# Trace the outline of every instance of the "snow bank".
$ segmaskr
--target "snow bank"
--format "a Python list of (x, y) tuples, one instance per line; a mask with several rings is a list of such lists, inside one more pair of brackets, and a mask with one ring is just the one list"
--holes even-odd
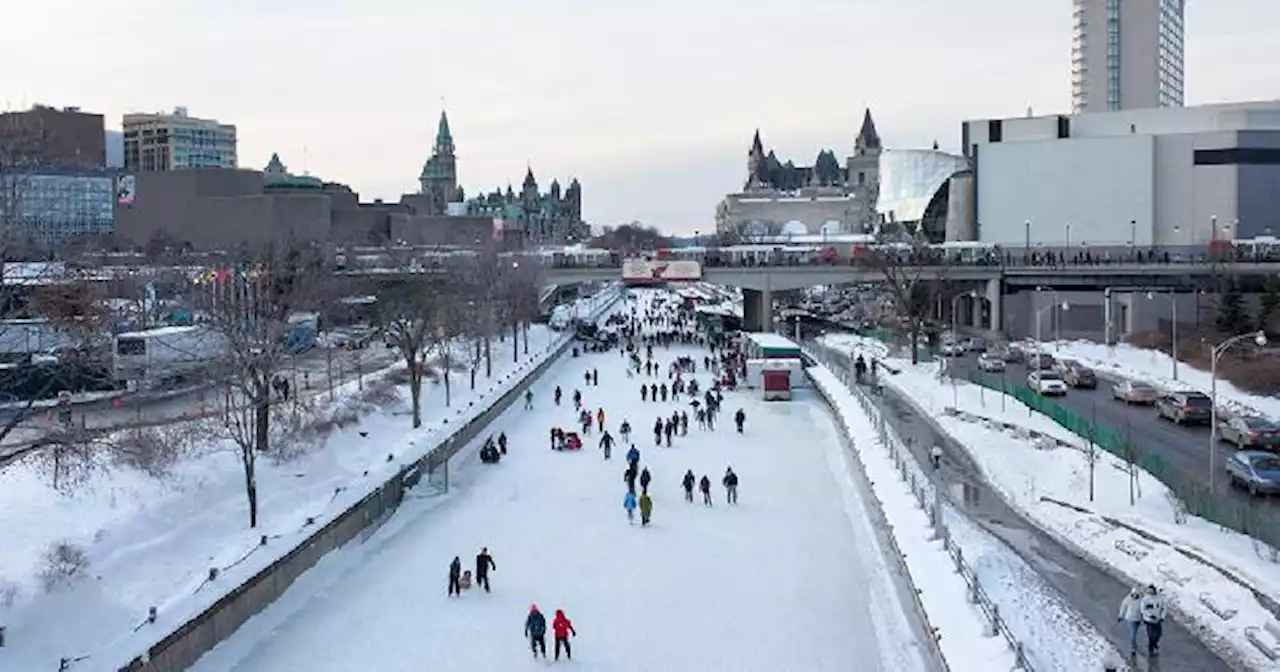
[[(1009, 504), (1057, 541), (1127, 582), (1162, 586), (1174, 614), (1221, 656), (1243, 669), (1274, 670), (1278, 667), (1247, 639), (1250, 635), (1280, 651), (1280, 625), (1255, 594), (1280, 602), (1280, 569), (1270, 549), (1252, 539), (1199, 518), (1185, 516), (1165, 486), (1147, 472), (1134, 470), (1101, 449), (1091, 454), (1082, 440), (1008, 396), (961, 381), (939, 383), (934, 364), (915, 365), (889, 357), (884, 360), (901, 373), (880, 378), (969, 451), (989, 482)], [(863, 354), (884, 352), (883, 344), (843, 335), (821, 339), (825, 345)], [(1050, 442), (1031, 442), (1027, 429), (1057, 438)], [(945, 408), (954, 406), (960, 414), (948, 417)]]
[[(443, 385), (426, 385), (423, 391), (424, 426), (410, 431), (406, 402), (366, 416), (356, 425), (334, 431), (323, 448), (281, 465), (259, 461), (260, 520), (258, 529), (248, 529), (240, 465), (231, 452), (214, 452), (181, 466), (173, 480), (161, 483), (130, 471), (114, 471), (90, 481), (68, 497), (53, 492), (35, 470), (21, 463), (0, 471), (0, 538), (5, 539), (5, 552), (0, 555), (0, 586), (16, 585), (18, 597), (8, 614), (0, 603), (0, 624), (7, 625), (6, 648), (0, 648), (0, 669), (42, 669), (66, 656), (94, 669), (116, 669), (304, 541), (309, 535), (374, 490), (404, 465), (415, 461), (484, 410), (562, 346), (571, 336), (539, 335), (545, 328), (533, 327), (530, 354), (514, 364), (506, 348), (493, 352), (494, 378), (480, 378), (475, 392), (468, 390), (466, 375), (453, 378), (451, 407), (443, 406)], [(49, 594), (41, 594), (37, 576), (41, 556), (50, 543), (65, 539), (84, 547), (89, 553), (92, 580)], [(350, 403), (360, 395), (361, 382), (352, 381), (337, 387), (331, 408)], [(618, 298), (613, 288), (592, 300), (601, 313)], [(155, 622), (146, 622), (149, 607), (159, 610)], [(218, 568), (217, 579), (210, 580), (210, 568)]]
[(986, 636), (988, 621), (969, 600), (969, 585), (963, 577), (950, 571), (938, 572), (938, 567), (956, 567), (952, 557), (938, 537), (927, 513), (921, 508), (911, 485), (905, 482), (887, 448), (878, 441), (872, 422), (855, 398), (833, 373), (819, 365), (808, 370), (816, 388), (828, 399), (848, 437), (866, 437), (853, 442), (853, 453), (871, 482), (875, 504), (883, 510), (902, 560), (917, 591), (920, 603), (934, 630), (941, 653), (952, 672), (982, 672), (1013, 668), (1016, 658), (1004, 638)]

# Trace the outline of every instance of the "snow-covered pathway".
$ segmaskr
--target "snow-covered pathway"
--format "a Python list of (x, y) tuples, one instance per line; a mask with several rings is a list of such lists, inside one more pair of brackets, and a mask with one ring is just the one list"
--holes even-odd
[[(618, 352), (565, 359), (535, 387), (536, 410), (511, 409), (499, 422), (510, 440), (510, 454), (498, 465), (465, 464), (450, 495), (409, 502), (370, 542), (337, 553), (300, 580), (282, 599), (199, 662), (196, 672), (271, 670), (518, 670), (534, 665), (520, 632), (531, 602), (548, 614), (563, 607), (577, 626), (574, 666), (592, 670), (914, 670), (921, 664), (866, 522), (849, 515), (823, 452), (839, 439), (829, 413), (813, 391), (800, 391), (793, 402), (764, 403), (752, 391), (726, 394), (724, 424), (712, 433), (693, 427), (670, 448), (654, 448), (651, 428), (656, 415), (668, 415), (682, 404), (641, 402), (638, 379), (627, 379)], [(605, 462), (592, 436), (581, 454), (549, 451), (549, 427), (573, 425), (572, 391), (581, 387), (587, 406), (606, 408), (606, 426), (615, 434), (624, 417), (636, 428), (632, 436), (653, 476), (654, 521), (650, 529), (628, 524), (623, 509), (623, 448)], [(474, 589), (459, 599), (445, 597), (447, 564), (457, 554), (469, 568), (481, 546), (488, 546), (497, 563), (491, 595)], [(686, 468), (712, 479), (717, 502), (710, 508), (684, 502), (679, 482)], [(719, 480), (728, 465), (741, 476), (741, 505), (726, 507)], [(738, 408), (746, 409), (746, 434), (734, 433), (731, 418)], [(600, 386), (583, 388), (583, 372), (598, 367)], [(565, 406), (553, 407), (551, 390), (558, 384), (564, 388)], [(663, 365), (688, 348), (655, 351)]]

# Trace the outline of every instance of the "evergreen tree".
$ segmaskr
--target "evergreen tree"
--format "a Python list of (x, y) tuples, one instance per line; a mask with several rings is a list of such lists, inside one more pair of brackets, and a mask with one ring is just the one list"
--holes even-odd
[(1219, 297), (1218, 307), (1217, 324), (1219, 331), (1228, 334), (1237, 334), (1248, 330), (1249, 326), (1247, 317), (1244, 312), (1243, 303), (1243, 296), (1237, 283), (1233, 279), (1225, 282)]
[(1272, 317), (1280, 307), (1280, 280), (1273, 276), (1267, 279), (1264, 290), (1259, 302), (1259, 307), (1256, 319), (1257, 323), (1256, 328), (1264, 332), (1268, 330)]

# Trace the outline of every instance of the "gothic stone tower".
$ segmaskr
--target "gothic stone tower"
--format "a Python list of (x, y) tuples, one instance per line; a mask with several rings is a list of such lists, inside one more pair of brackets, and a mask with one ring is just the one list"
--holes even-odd
[(873, 232), (879, 223), (877, 209), (880, 181), (879, 169), (882, 146), (870, 110), (866, 109), (860, 131), (855, 140), (853, 154), (847, 158), (847, 182), (849, 193), (855, 196), (859, 211), (855, 219), (854, 226), (856, 232)]
[(448, 203), (460, 201), (461, 195), (457, 181), (455, 149), (446, 114), (442, 109), (432, 156), (426, 161), (419, 179), (421, 193), (430, 196), (431, 206), (431, 214), (444, 214)]

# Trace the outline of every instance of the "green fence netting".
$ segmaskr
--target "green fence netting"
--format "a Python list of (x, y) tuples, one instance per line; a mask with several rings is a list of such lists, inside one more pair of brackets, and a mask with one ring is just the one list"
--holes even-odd
[(1156, 452), (1141, 449), (1123, 429), (1103, 425), (1074, 413), (1050, 398), (1037, 394), (1031, 389), (1001, 376), (979, 371), (968, 371), (966, 377), (971, 382), (993, 390), (1006, 393), (1036, 411), (1048, 416), (1065, 429), (1116, 456), (1145, 470), (1170, 489), (1191, 515), (1198, 516), (1265, 542), (1273, 547), (1280, 547), (1280, 519), (1266, 503), (1254, 498), (1244, 498), (1212, 493), (1205, 483), (1188, 475), (1172, 465)]

